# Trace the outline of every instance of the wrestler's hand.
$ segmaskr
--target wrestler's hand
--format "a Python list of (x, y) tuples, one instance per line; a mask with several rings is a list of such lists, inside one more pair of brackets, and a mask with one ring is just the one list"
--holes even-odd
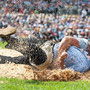
[(64, 51), (64, 53), (63, 51), (60, 57), (60, 60), (64, 60), (67, 56), (67, 52)]
[(64, 50), (64, 52), (62, 52), (61, 56), (57, 57), (53, 62), (51, 67), (54, 69), (64, 69), (64, 60), (67, 56), (67, 54)]

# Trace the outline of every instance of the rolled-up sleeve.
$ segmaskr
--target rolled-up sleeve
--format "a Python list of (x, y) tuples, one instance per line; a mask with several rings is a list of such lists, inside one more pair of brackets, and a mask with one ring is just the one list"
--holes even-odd
[(88, 51), (88, 40), (86, 39), (80, 38), (76, 38), (79, 42), (79, 47), (84, 50), (87, 51)]

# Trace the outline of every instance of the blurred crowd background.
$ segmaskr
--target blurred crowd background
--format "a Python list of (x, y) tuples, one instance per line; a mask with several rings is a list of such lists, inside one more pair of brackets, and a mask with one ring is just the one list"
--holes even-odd
[(64, 36), (71, 36), (76, 37), (85, 38), (89, 40), (90, 40), (90, 0), (0, 0), (0, 28), (6, 28), (7, 26), (11, 26), (16, 27), (17, 31), (17, 33), (13, 35), (13, 36), (17, 38), (20, 37), (24, 38), (28, 38), (31, 36), (29, 35), (34, 35), (39, 38), (41, 39), (48, 40), (61, 41)]

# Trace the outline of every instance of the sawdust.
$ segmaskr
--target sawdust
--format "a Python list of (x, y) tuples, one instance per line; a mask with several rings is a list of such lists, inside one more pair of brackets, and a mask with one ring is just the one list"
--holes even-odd
[(0, 77), (4, 77), (13, 78), (26, 79), (30, 80), (34, 79), (34, 76), (33, 71), (30, 66), (26, 65), (22, 65), (21, 63), (21, 65), (12, 63), (10, 64), (0, 64)]
[(81, 80), (86, 80), (90, 81), (90, 70), (88, 71), (84, 73), (83, 72), (83, 77), (82, 75)]
[(67, 69), (63, 70), (57, 69), (59, 70), (48, 70), (38, 71), (34, 70), (28, 65), (18, 64), (11, 63), (7, 64), (0, 64), (0, 77), (16, 78), (21, 79), (34, 80), (49, 81), (67, 81), (82, 80), (90, 80), (90, 71), (86, 72), (87, 73), (82, 74), (78, 72), (76, 72), (72, 70)]
[(80, 79), (82, 74), (78, 72), (73, 72), (75, 71), (67, 69), (63, 70), (60, 69), (56, 70), (50, 70), (36, 71), (35, 74), (35, 78), (36, 80), (49, 81), (73, 81), (79, 79)]

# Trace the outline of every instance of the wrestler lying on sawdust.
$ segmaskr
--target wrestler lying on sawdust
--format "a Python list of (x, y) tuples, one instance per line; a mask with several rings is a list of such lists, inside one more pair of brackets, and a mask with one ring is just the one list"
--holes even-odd
[(57, 43), (52, 46), (51, 44), (50, 46), (50, 42), (47, 42), (42, 45), (41, 44), (41, 48), (43, 51), (43, 61), (41, 62), (40, 63), (41, 59), (40, 61), (40, 56), (33, 57), (32, 59), (32, 56), (29, 60), (29, 62), (30, 62), (32, 66), (36, 67), (38, 69), (42, 70), (42, 69), (50, 67), (50, 68), (57, 69), (61, 68), (62, 69), (66, 68), (73, 69), (75, 71), (81, 72), (82, 73), (87, 71), (90, 70), (90, 59), (88, 55), (90, 54), (90, 46), (88, 42), (88, 40), (80, 38), (75, 38), (71, 37), (67, 36), (69, 37), (65, 37), (61, 42)]
[[(44, 43), (40, 46), (34, 45), (36, 44), (31, 42), (33, 41), (27, 41), (27, 39), (22, 42), (18, 41), (18, 40), (13, 38), (14, 41), (10, 42), (13, 39), (11, 38), (6, 39), (8, 38), (7, 37), (5, 38), (8, 42), (8, 48), (14, 49), (20, 52), (25, 56), (27, 57), (27, 63), (31, 63), (29, 64), (31, 65), (39, 70), (42, 70), (46, 68), (55, 69), (60, 69), (58, 68), (62, 69), (66, 68), (73, 69), (75, 71), (82, 72), (80, 73), (88, 71), (90, 68), (90, 59), (88, 55), (90, 54), (90, 46), (87, 40), (85, 39), (69, 37), (70, 36), (66, 37), (60, 42), (55, 44), (54, 44), (50, 41), (48, 41)], [(19, 49), (19, 47), (23, 46), (21, 47), (24, 47)], [(37, 41), (36, 38), (35, 40)], [(11, 43), (13, 42), (14, 42), (15, 43)], [(19, 45), (18, 47), (16, 46)], [(20, 63), (22, 62), (17, 62)], [(21, 43), (23, 44), (20, 44)]]

